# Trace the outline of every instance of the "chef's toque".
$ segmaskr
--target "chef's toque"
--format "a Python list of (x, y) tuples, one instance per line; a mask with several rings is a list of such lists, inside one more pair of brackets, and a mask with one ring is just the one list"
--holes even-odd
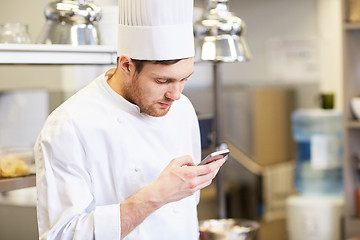
[(117, 50), (118, 56), (125, 55), (138, 60), (170, 60), (194, 57), (193, 15), (193, 0), (119, 0), (119, 14), (118, 37), (118, 48)]

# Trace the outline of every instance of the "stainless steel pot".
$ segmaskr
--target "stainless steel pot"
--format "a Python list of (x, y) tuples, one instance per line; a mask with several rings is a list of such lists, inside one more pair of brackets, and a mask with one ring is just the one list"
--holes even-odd
[(200, 240), (255, 240), (257, 232), (259, 228), (259, 224), (255, 221), (248, 220), (242, 219), (211, 219), (200, 221), (199, 229), (200, 231)]
[(45, 9), (46, 23), (36, 42), (42, 44), (60, 44), (83, 45), (100, 45), (101, 43), (100, 37), (97, 25), (98, 22), (101, 18), (101, 9), (90, 0), (58, 0), (48, 4)]

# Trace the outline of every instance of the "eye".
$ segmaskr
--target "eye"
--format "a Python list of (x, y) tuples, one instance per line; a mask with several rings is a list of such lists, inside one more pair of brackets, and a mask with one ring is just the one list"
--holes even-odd
[(163, 79), (159, 78), (160, 79), (156, 79), (156, 82), (160, 84), (164, 84), (168, 82), (168, 80), (167, 79)]

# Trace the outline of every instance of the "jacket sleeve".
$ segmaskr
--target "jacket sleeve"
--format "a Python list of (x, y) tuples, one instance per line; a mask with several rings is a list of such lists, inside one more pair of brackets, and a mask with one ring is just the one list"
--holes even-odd
[(34, 151), (36, 162), (36, 181), (38, 197), (37, 208), (39, 235), (40, 239), (120, 239), (120, 204), (101, 206), (96, 206), (92, 193), (91, 174), (89, 173), (84, 151), (81, 142), (71, 121), (48, 121), (40, 134), (34, 147)]

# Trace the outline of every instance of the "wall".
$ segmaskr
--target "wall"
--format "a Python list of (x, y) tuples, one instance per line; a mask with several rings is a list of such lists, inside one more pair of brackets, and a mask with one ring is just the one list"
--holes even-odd
[[(315, 24), (317, 17), (317, 1), (313, 0), (304, 0), (300, 1), (292, 0), (255, 0), (251, 1), (243, 0), (230, 0), (230, 10), (234, 12), (245, 21), (247, 26), (245, 36), (253, 55), (251, 62), (243, 64), (231, 64), (223, 69), (226, 73), (225, 78), (228, 82), (245, 81), (261, 81), (270, 79), (268, 68), (268, 44), (271, 39), (288, 37), (292, 36), (299, 37), (317, 36), (317, 25)], [(232, 74), (237, 71), (242, 74)]]

